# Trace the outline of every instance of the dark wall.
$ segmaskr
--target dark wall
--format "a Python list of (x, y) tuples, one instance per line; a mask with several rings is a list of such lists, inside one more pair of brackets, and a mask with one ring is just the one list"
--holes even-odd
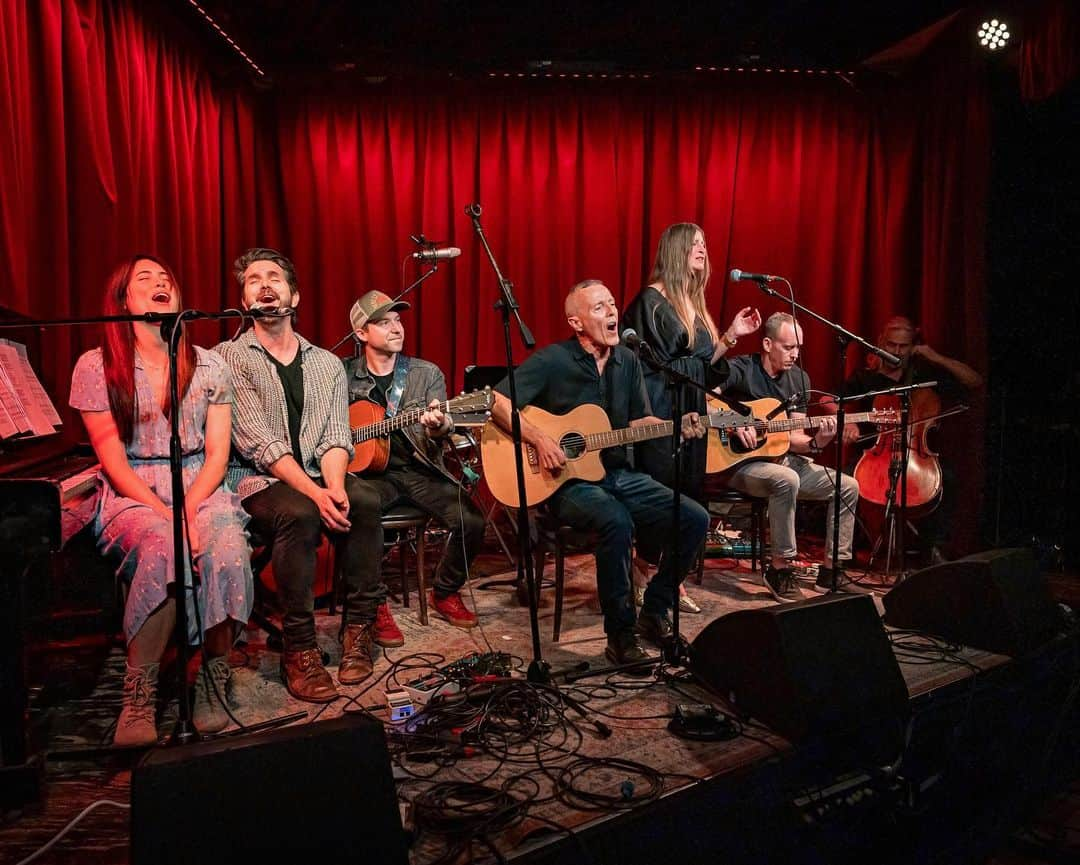
[[(987, 236), (990, 368), (990, 414), (988, 428), (988, 500), (984, 528), (986, 540), (997, 543), (1038, 543), (1048, 559), (1063, 558), (1074, 565), (1080, 562), (1080, 522), (1077, 504), (1080, 385), (1080, 180), (1080, 80), (1044, 102), (1025, 103), (1020, 100), (1013, 70), (995, 70), (992, 92), (994, 138)], [(1063, 547), (1064, 557), (1057, 556), (1054, 546)]]

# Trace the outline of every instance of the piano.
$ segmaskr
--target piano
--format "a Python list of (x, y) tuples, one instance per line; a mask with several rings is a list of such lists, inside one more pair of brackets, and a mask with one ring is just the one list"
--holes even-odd
[[(32, 642), (40, 643), (52, 634), (51, 622), (58, 598), (68, 599), (70, 582), (86, 582), (83, 567), (58, 565), (57, 560), (67, 544), (89, 525), (96, 507), (97, 460), (88, 446), (78, 446), (59, 433), (44, 437), (0, 440), (0, 806), (17, 807), (39, 797), (41, 764), (32, 758), (27, 736), (28, 683), (27, 668)], [(37, 355), (35, 335), (0, 330), (0, 335), (27, 343), (32, 358)], [(11, 320), (11, 312), (0, 309), (0, 320)]]

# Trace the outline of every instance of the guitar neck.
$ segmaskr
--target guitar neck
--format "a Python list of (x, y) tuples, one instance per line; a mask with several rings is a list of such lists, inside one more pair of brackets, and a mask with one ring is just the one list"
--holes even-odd
[(671, 435), (673, 426), (672, 420), (658, 423), (630, 427), (585, 435), (586, 449), (590, 451), (599, 450), (645, 440)]
[[(353, 429), (353, 443), (358, 443), (376, 438), (383, 438), (400, 429), (418, 423), (424, 412), (428, 410), (426, 406), (412, 409), (363, 427)], [(449, 412), (450, 399), (439, 404), (439, 409), (445, 413)]]
[[(754, 424), (758, 426), (765, 425), (765, 431), (769, 433), (778, 432), (788, 432), (799, 429), (816, 429), (822, 425), (827, 417), (835, 417), (831, 415), (823, 416), (790, 418), (767, 421), (762, 424)], [(851, 423), (855, 424), (867, 422), (871, 419), (873, 413), (867, 412), (845, 414), (845, 423)]]

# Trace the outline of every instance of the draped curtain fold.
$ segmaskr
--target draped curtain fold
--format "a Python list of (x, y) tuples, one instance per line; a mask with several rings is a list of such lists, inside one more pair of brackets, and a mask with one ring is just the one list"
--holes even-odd
[[(347, 332), (349, 305), (372, 287), (394, 294), (417, 274), (408, 235), (420, 232), (464, 250), (409, 297), (414, 309), (405, 315), (408, 349), (439, 364), (457, 387), (466, 363), (499, 363), (503, 341), (494, 276), (462, 207), (479, 201), (487, 237), (540, 344), (565, 336), (562, 296), (580, 278), (599, 277), (623, 303), (644, 284), (661, 230), (673, 221), (695, 221), (705, 230), (713, 267), (708, 303), (722, 327), (739, 307), (753, 303), (766, 314), (782, 307), (748, 283), (729, 284), (729, 267), (781, 274), (792, 280), (796, 299), (872, 338), (891, 312), (910, 314), (940, 350), (984, 367), (982, 241), (988, 139), (981, 73), (964, 52), (938, 52), (921, 71), (885, 85), (811, 73), (704, 74), (664, 80), (450, 79), (438, 83), (282, 82), (270, 93), (221, 85), (200, 58), (123, 0), (44, 0), (30, 5), (0, 0), (0, 119), (0, 304), (34, 316), (93, 314), (100, 309), (103, 280), (118, 258), (137, 250), (157, 251), (177, 268), (188, 306), (212, 309), (237, 303), (230, 261), (248, 245), (279, 245), (297, 264), (301, 287), (299, 330), (326, 346)], [(838, 386), (834, 340), (822, 326), (807, 322), (806, 367), (819, 388)], [(57, 346), (42, 363), (56, 402), (64, 402), (73, 353), (96, 341), (96, 334), (49, 337)], [(226, 329), (197, 324), (196, 342), (212, 344)]]
[(1024, 30), (1020, 47), (1020, 63), (1019, 68), (1021, 93), (1026, 100), (1037, 101), (1049, 98), (1060, 91), (1080, 74), (1080, 11), (1075, 0), (1034, 0), (1024, 9)]

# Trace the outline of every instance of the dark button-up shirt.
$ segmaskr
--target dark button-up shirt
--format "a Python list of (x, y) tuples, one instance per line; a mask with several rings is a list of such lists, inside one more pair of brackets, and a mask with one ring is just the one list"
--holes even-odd
[[(596, 404), (606, 412), (613, 429), (624, 429), (632, 421), (652, 414), (639, 361), (630, 350), (621, 345), (614, 346), (601, 376), (598, 371), (595, 357), (584, 349), (578, 339), (572, 339), (553, 344), (531, 355), (514, 373), (519, 408), (531, 405), (560, 416), (583, 404)], [(612, 469), (628, 466), (626, 446), (603, 450), (601, 458), (605, 468)], [(509, 382), (505, 378), (495, 389), (509, 398)]]

